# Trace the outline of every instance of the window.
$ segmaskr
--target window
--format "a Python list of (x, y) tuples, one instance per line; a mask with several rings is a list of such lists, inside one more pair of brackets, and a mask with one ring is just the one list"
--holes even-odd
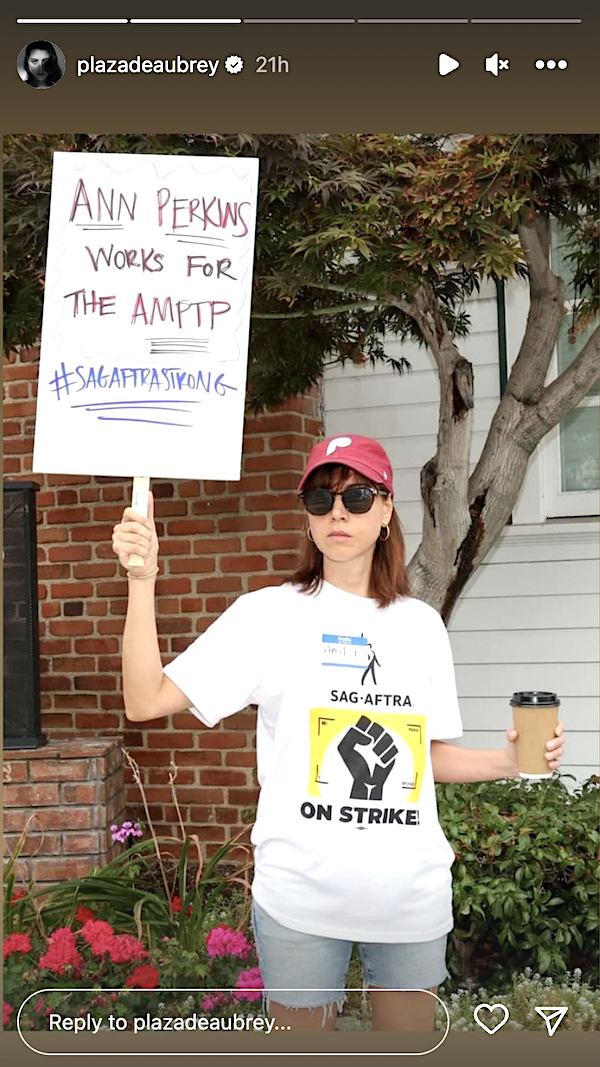
[[(544, 503), (545, 517), (598, 515), (599, 465), (599, 392), (597, 383), (573, 411), (548, 435), (547, 446), (544, 450)], [(572, 318), (567, 312), (561, 326), (550, 370), (551, 379), (561, 373), (580, 352), (597, 325), (597, 320), (572, 338), (571, 332)], [(564, 235), (558, 226), (553, 228), (551, 256), (553, 270), (564, 278), (566, 283), (565, 300), (567, 311), (571, 311), (575, 294), (570, 279), (570, 264), (565, 258), (566, 248)]]

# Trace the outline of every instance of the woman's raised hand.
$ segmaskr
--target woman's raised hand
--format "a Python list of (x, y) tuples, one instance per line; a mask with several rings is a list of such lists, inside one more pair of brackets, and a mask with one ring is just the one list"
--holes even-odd
[[(125, 508), (121, 521), (113, 527), (112, 546), (122, 566), (134, 576), (141, 578), (156, 573), (159, 546), (154, 519), (154, 504), (153, 495), (150, 491), (148, 499), (148, 517), (144, 516), (129, 507)], [(143, 559), (143, 565), (132, 567), (128, 564), (130, 555), (137, 555)]]

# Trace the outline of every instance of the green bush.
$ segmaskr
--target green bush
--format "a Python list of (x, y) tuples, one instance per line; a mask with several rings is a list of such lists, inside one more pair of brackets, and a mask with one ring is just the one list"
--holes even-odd
[(543, 976), (558, 978), (579, 967), (586, 982), (598, 985), (598, 778), (593, 778), (571, 791), (564, 785), (568, 774), (541, 781), (513, 780), (472, 784), (437, 785), (440, 822), (456, 856), (453, 873), (454, 930), (450, 938), (448, 965), (455, 987), (463, 981), (506, 983), (514, 972), (522, 972), (528, 965)]

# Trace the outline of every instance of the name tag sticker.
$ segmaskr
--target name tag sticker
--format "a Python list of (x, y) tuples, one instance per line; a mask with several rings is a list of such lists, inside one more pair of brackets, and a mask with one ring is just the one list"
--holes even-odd
[(370, 661), (370, 645), (367, 638), (340, 635), (322, 634), (322, 666), (347, 667), (365, 670), (368, 666)]

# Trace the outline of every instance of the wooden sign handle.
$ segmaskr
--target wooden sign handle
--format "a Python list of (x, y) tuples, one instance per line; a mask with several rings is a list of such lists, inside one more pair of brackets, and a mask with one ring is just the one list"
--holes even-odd
[[(150, 478), (143, 476), (134, 476), (131, 508), (147, 517), (148, 511), (148, 506)], [(134, 553), (129, 556), (128, 561), (128, 566), (143, 566), (144, 561), (140, 556)]]

